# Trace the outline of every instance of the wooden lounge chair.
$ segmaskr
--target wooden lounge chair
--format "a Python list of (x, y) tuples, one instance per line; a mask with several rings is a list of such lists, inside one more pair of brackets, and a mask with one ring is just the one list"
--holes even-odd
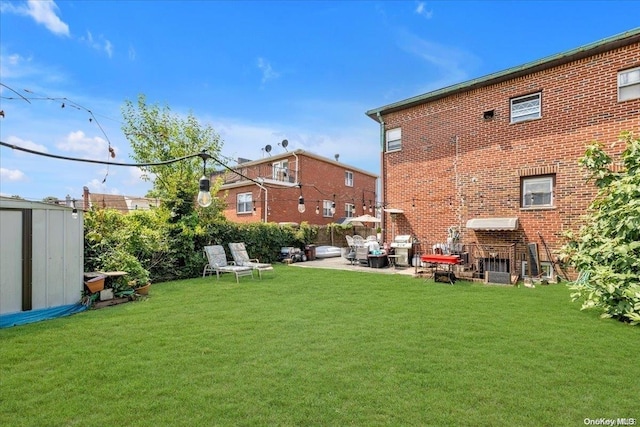
[(260, 263), (257, 258), (250, 258), (245, 247), (244, 243), (228, 243), (233, 258), (236, 265), (245, 267), (249, 267), (253, 269), (258, 271), (259, 277), (261, 280), (263, 271), (273, 271), (273, 266), (268, 263)]
[(252, 267), (235, 265), (234, 261), (228, 261), (223, 246), (219, 245), (204, 246), (204, 252), (207, 259), (207, 264), (205, 264), (203, 271), (203, 278), (208, 274), (215, 272), (218, 280), (220, 273), (234, 273), (236, 278), (237, 283), (239, 283), (239, 277), (244, 276), (251, 276), (253, 279), (253, 271)]

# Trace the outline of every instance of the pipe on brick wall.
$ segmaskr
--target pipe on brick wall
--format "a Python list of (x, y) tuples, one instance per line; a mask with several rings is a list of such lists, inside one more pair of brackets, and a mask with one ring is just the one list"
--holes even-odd
[[(376, 113), (377, 117), (380, 124), (380, 137), (381, 157), (380, 184), (380, 191), (378, 192), (380, 200), (379, 200), (381, 208), (384, 206), (384, 199), (386, 195), (384, 191), (384, 171), (385, 165), (384, 161), (385, 143), (385, 124), (381, 115), (379, 111)], [(385, 230), (385, 236), (386, 234), (386, 218), (382, 210), (381, 211), (381, 221), (380, 225), (383, 230)]]

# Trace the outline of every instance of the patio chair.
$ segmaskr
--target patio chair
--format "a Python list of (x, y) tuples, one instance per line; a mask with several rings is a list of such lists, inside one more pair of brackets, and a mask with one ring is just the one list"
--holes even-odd
[(357, 247), (355, 253), (355, 258), (356, 262), (360, 264), (364, 264), (368, 265), (369, 263), (368, 254), (369, 256), (369, 248), (366, 246), (360, 246), (362, 247)]
[(358, 235), (354, 235), (353, 238), (355, 248), (356, 247), (363, 247), (365, 244), (365, 240), (362, 236)]
[(349, 248), (355, 248), (355, 243), (353, 237), (349, 235), (345, 235), (346, 241), (347, 239), (347, 244)]
[(260, 263), (257, 258), (250, 258), (245, 247), (244, 243), (240, 242), (241, 243), (229, 243), (228, 245), (235, 263), (237, 265), (245, 267), (249, 267), (253, 269), (258, 271), (259, 277), (262, 280), (262, 273), (266, 271), (273, 271), (273, 266), (268, 263)]
[(251, 276), (253, 279), (253, 269), (250, 267), (234, 265), (236, 264), (232, 261), (228, 261), (223, 246), (219, 245), (204, 246), (204, 252), (207, 259), (207, 264), (205, 264), (203, 271), (203, 278), (208, 274), (215, 272), (218, 280), (220, 273), (234, 273), (236, 278), (237, 283), (239, 283), (239, 277), (244, 276)]

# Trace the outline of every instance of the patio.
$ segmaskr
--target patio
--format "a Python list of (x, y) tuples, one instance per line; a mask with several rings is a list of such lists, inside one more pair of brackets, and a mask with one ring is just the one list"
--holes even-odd
[(356, 263), (352, 264), (350, 261), (343, 257), (331, 257), (327, 258), (317, 258), (312, 261), (310, 261), (288, 264), (293, 267), (306, 268), (335, 269), (340, 270), (355, 271), (371, 273), (388, 274), (397, 274), (413, 276), (416, 273), (414, 267), (405, 267), (399, 266), (397, 267), (389, 266), (382, 268), (373, 268)]

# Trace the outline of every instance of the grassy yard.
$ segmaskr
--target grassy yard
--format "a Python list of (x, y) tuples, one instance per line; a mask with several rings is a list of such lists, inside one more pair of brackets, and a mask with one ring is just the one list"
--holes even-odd
[(238, 286), (232, 276), (155, 284), (147, 300), (86, 312), (65, 318), (0, 330), (0, 425), (7, 426), (404, 426), (453, 425), (484, 426), (582, 426), (584, 418), (640, 418), (640, 328), (598, 318), (596, 313), (581, 312), (564, 285), (540, 286), (534, 289), (483, 285), (458, 282), (453, 286), (402, 276), (277, 266), (275, 274), (267, 274), (262, 281), (243, 278)]

